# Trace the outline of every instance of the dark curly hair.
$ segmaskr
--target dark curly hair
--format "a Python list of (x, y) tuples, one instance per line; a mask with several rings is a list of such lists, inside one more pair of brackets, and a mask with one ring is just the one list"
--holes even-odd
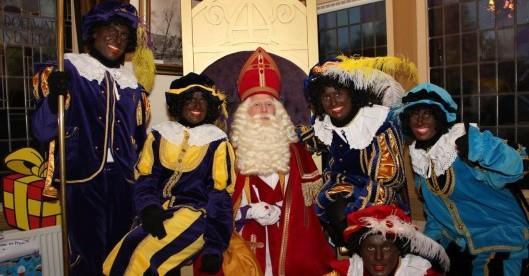
[(415, 138), (409, 124), (410, 115), (412, 111), (426, 108), (431, 109), (433, 114), (436, 121), (436, 125), (437, 137), (448, 132), (448, 129), (455, 123), (448, 123), (446, 117), (444, 113), (437, 105), (427, 104), (418, 104), (407, 108), (399, 115), (401, 121), (402, 131), (404, 135), (407, 139), (415, 140)]
[(358, 90), (353, 88), (352, 85), (343, 84), (336, 80), (335, 78), (327, 76), (319, 76), (309, 80), (307, 87), (308, 92), (306, 95), (315, 115), (321, 120), (325, 114), (321, 101), (321, 96), (326, 87), (332, 87), (337, 90), (342, 89), (346, 90), (351, 98), (353, 110), (358, 110), (362, 107), (374, 104), (382, 104), (382, 98), (366, 90)]
[(211, 124), (215, 122), (219, 117), (221, 113), (221, 107), (222, 101), (215, 97), (210, 94), (210, 92), (200, 88), (201, 87), (194, 87), (185, 92), (178, 94), (166, 93), (166, 101), (168, 108), (169, 115), (174, 118), (178, 120), (182, 119), (182, 111), (185, 103), (191, 99), (192, 99), (194, 92), (200, 91), (206, 100), (207, 102), (207, 113), (205, 119), (201, 124)]
[(112, 24), (127, 26), (129, 31), (129, 35), (127, 45), (125, 52), (128, 53), (134, 52), (137, 46), (137, 36), (136, 29), (133, 28), (131, 22), (123, 17), (117, 16), (113, 16), (107, 21), (103, 23), (97, 23), (92, 26), (90, 30), (90, 34), (89, 39), (83, 41), (88, 48), (92, 48), (95, 41), (94, 35), (93, 35), (98, 28), (111, 25)]

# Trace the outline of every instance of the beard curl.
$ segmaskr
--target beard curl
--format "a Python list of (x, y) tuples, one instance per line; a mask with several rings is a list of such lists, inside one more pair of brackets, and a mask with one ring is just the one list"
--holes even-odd
[(289, 173), (290, 152), (288, 144), (297, 142), (298, 138), (293, 124), (288, 114), (282, 104), (278, 101), (274, 99), (275, 115), (258, 115), (253, 117), (248, 114), (249, 101), (244, 101), (238, 108), (234, 114), (234, 120), (232, 125), (230, 138), (233, 145), (236, 149), (236, 165), (238, 170), (245, 175), (269, 175), (273, 173)]

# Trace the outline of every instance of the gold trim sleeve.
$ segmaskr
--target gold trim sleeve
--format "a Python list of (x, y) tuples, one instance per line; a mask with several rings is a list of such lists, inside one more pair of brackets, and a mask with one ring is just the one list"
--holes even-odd
[(152, 146), (154, 139), (153, 133), (149, 133), (144, 144), (144, 146), (140, 154), (137, 164), (135, 168), (135, 179), (137, 179), (142, 175), (149, 175), (152, 173), (152, 169), (154, 162), (153, 148)]

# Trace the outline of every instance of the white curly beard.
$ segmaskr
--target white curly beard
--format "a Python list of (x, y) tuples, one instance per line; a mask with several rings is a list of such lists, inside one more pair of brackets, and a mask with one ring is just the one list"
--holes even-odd
[(234, 119), (231, 130), (231, 141), (236, 150), (236, 165), (240, 172), (245, 175), (269, 175), (273, 173), (289, 173), (289, 167), (290, 155), (289, 144), (297, 142), (298, 138), (293, 124), (283, 105), (278, 101), (274, 99), (275, 111), (275, 115), (265, 122), (261, 119), (253, 118), (248, 114), (249, 101), (243, 102), (238, 108), (234, 114)]

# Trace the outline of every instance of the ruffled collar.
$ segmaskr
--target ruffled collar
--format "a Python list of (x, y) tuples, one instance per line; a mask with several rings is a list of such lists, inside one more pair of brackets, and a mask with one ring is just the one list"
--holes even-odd
[(177, 122), (171, 121), (166, 121), (152, 127), (152, 129), (158, 131), (164, 139), (168, 140), (172, 143), (178, 145), (182, 143), (184, 131), (189, 132), (189, 139), (188, 144), (196, 146), (202, 146), (218, 140), (227, 138), (226, 133), (216, 126), (211, 124), (206, 124), (198, 126), (191, 128), (186, 127), (181, 124)]
[(91, 56), (87, 54), (79, 54), (67, 53), (65, 55), (65, 59), (69, 60), (76, 68), (80, 75), (85, 78), (91, 81), (96, 80), (99, 84), (103, 81), (106, 71), (108, 71), (114, 79), (120, 88), (130, 88), (135, 89), (139, 86), (136, 78), (132, 72), (123, 66), (119, 68), (110, 68), (106, 67), (96, 59)]
[(432, 168), (435, 172), (435, 176), (443, 175), (447, 169), (449, 169), (457, 157), (457, 149), (455, 143), (456, 139), (464, 135), (465, 133), (465, 126), (461, 122), (453, 126), (448, 132), (441, 136), (437, 142), (427, 151), (415, 148), (415, 140), (410, 146), (410, 154), (414, 171), (423, 177), (428, 178), (432, 177)]
[(367, 106), (360, 109), (357, 114), (349, 124), (343, 127), (337, 127), (333, 125), (329, 116), (326, 114), (323, 120), (316, 120), (314, 127), (315, 135), (326, 145), (330, 146), (333, 138), (333, 130), (345, 140), (348, 142), (350, 149), (363, 149), (369, 145), (370, 145), (378, 130), (382, 125), (386, 119), (389, 112), (389, 108), (381, 105), (374, 105), (372, 106)]

